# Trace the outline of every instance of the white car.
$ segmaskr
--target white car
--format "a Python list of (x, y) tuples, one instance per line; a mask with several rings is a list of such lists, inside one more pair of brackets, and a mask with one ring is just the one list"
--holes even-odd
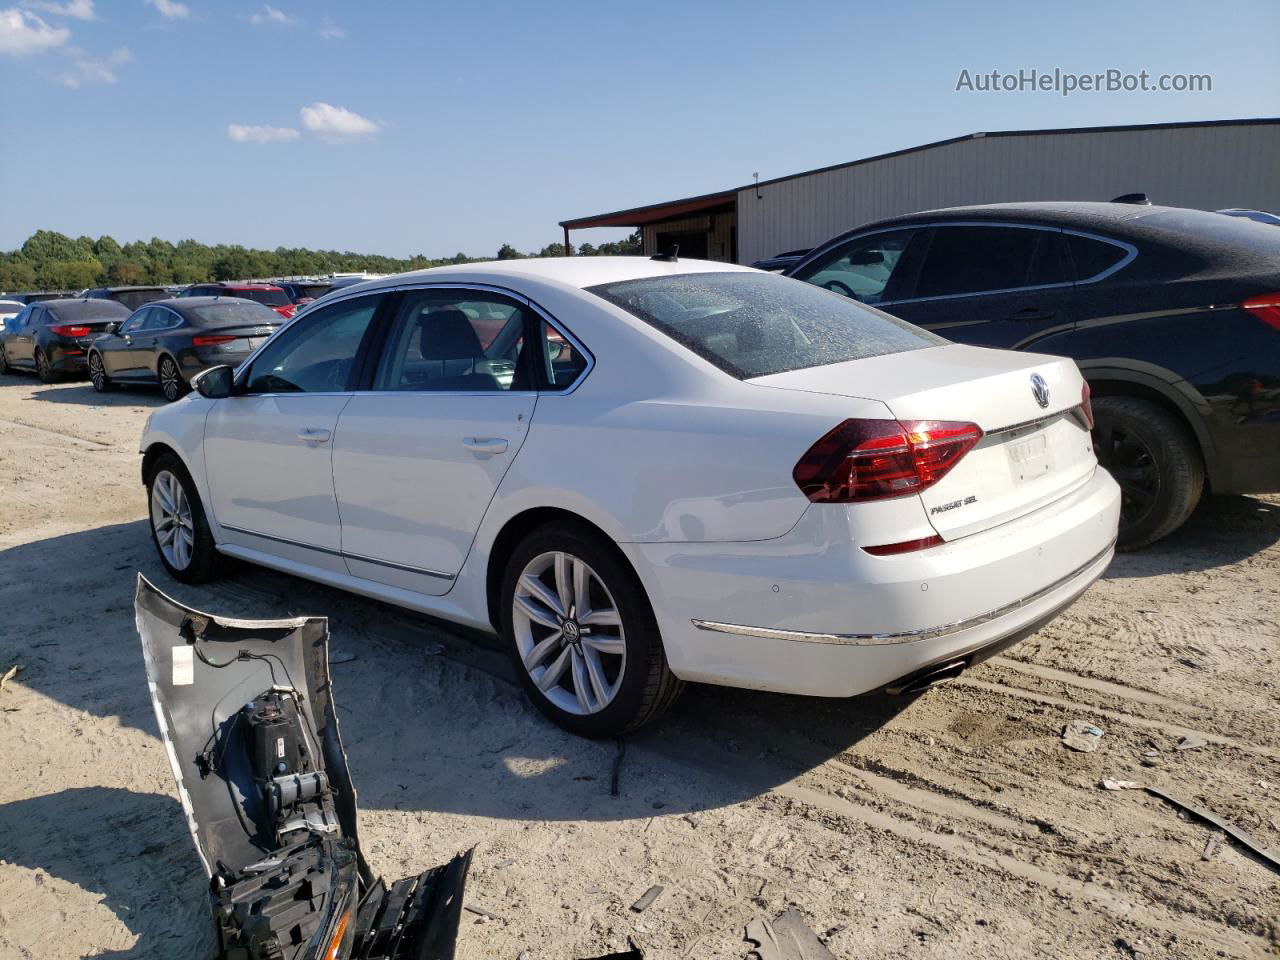
[(1069, 359), (958, 345), (813, 285), (742, 267), (710, 262), (584, 257), (471, 264), (394, 276), (348, 289), (299, 313), (235, 371), (219, 366), (197, 377), (195, 394), (152, 414), (141, 445), (153, 533), (165, 567), (184, 583), (209, 579), (225, 554), (504, 636), (530, 698), (563, 727), (586, 736), (612, 736), (656, 718), (688, 680), (833, 698), (877, 690), (914, 691), (948, 678), (1038, 628), (1078, 597), (1107, 568), (1116, 538), (1120, 490), (1094, 460), (1088, 388)]

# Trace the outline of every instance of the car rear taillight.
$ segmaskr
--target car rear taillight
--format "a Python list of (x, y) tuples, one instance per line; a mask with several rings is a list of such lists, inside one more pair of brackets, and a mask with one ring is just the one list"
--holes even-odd
[(88, 336), (91, 332), (91, 328), (87, 326), (73, 325), (52, 325), (48, 328), (52, 333), (59, 336), (75, 338)]
[(297, 308), (295, 305), (288, 305), (273, 307), (273, 309), (283, 317), (290, 320), (296, 312)]
[(193, 337), (192, 342), (193, 346), (198, 347), (212, 346), (233, 341), (238, 338), (233, 335), (204, 335)]
[(981, 440), (983, 432), (976, 424), (959, 422), (850, 419), (837, 426), (811, 447), (794, 467), (793, 478), (804, 494), (813, 502), (842, 503), (860, 502), (898, 497), (921, 492), (941, 480), (969, 450)]
[(1091, 402), (1091, 389), (1087, 381), (1083, 381), (1081, 399), (1080, 410), (1086, 430), (1092, 430), (1095, 424), (1095, 420)]
[(1255, 316), (1270, 327), (1280, 331), (1280, 292), (1248, 298), (1241, 303), (1241, 307)]

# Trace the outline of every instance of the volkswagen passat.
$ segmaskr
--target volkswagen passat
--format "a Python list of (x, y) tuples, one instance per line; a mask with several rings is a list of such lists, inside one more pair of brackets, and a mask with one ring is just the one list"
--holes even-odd
[(141, 447), (155, 543), (170, 574), (187, 583), (213, 577), (224, 554), (501, 634), (534, 703), (564, 727), (587, 736), (614, 735), (657, 717), (687, 680), (829, 697), (924, 688), (1009, 645), (1056, 615), (1097, 579), (1112, 557), (1119, 511), (1119, 489), (1093, 457), (1089, 392), (1071, 360), (953, 344), (869, 307), (795, 280), (721, 263), (601, 257), (485, 263), (399, 275), (343, 290), (303, 311), (238, 368), (216, 367), (196, 377), (196, 393), (151, 415)]

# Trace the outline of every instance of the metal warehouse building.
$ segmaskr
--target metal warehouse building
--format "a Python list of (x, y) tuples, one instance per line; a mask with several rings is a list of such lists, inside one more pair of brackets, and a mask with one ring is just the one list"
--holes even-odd
[(712, 193), (561, 222), (568, 245), (571, 231), (597, 227), (642, 228), (646, 255), (678, 245), (683, 256), (743, 263), (814, 246), (846, 230), (874, 220), (932, 208), (989, 202), (1051, 200), (1108, 200), (1125, 193), (1145, 192), (1153, 203), (1215, 210), (1234, 206), (1280, 212), (1280, 118), (978, 133)]

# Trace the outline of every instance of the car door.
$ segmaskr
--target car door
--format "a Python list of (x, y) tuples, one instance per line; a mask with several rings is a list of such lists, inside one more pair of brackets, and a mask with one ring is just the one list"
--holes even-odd
[(897, 298), (880, 303), (882, 309), (957, 342), (990, 347), (1052, 351), (1052, 337), (1071, 331), (1075, 321), (1071, 277), (1061, 230), (1022, 224), (944, 223), (934, 225), (921, 251), (921, 260), (909, 289), (899, 291)]
[(180, 334), (187, 321), (173, 309), (157, 306), (151, 308), (151, 315), (144, 324), (145, 352), (139, 354), (137, 358), (139, 374), (149, 381), (158, 381), (159, 375), (158, 365), (161, 353), (166, 352), (173, 353), (174, 333)]
[(116, 379), (127, 380), (136, 379), (139, 375), (140, 362), (138, 357), (142, 341), (146, 338), (145, 325), (155, 309), (148, 307), (136, 311), (125, 320), (112, 339), (99, 347), (103, 357), (104, 369), (108, 376)]
[(34, 306), (28, 305), (9, 321), (4, 340), (4, 349), (7, 360), (12, 366), (32, 366), (33, 337), (32, 318), (36, 310)]
[(399, 299), (369, 391), (359, 391), (342, 412), (334, 444), (334, 483), (342, 520), (342, 548), (352, 575), (429, 595), (446, 593), (463, 564), (488, 505), (524, 441), (536, 401), (531, 358), (525, 350), (536, 314), (521, 300), (495, 291), (451, 287), (410, 290)]
[(273, 338), (239, 371), (234, 395), (214, 401), (205, 423), (204, 452), (211, 510), (227, 542), (287, 560), (345, 574), (347, 570), (341, 556), (341, 534), (332, 473), (332, 441), (342, 409), (351, 400), (357, 369), (374, 329), (374, 318), (386, 295), (377, 293), (339, 302), (314, 311)]

